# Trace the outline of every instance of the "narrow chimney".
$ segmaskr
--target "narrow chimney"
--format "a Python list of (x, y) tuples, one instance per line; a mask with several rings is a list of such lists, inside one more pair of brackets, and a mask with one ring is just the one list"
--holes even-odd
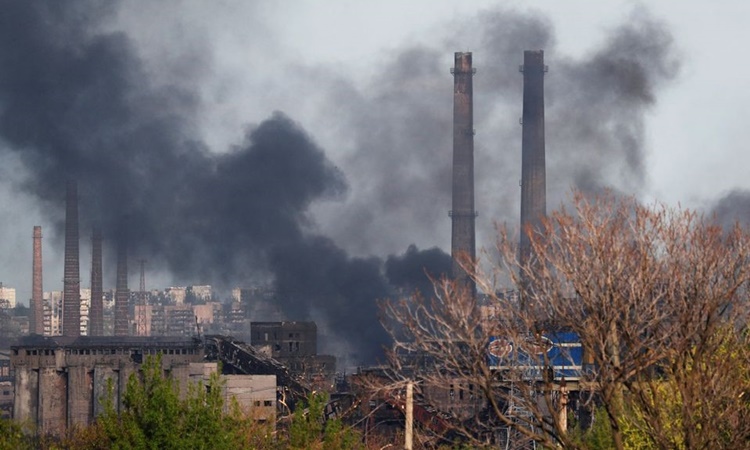
[(522, 140), (521, 216), (521, 233), (519, 253), (519, 260), (522, 265), (526, 264), (532, 259), (529, 234), (540, 228), (542, 221), (546, 214), (546, 185), (545, 152), (544, 103), (544, 75), (547, 69), (544, 63), (544, 51), (524, 51), (524, 64), (521, 68), (524, 82), (523, 95)]
[(91, 299), (90, 316), (89, 325), (90, 323), (89, 335), (96, 336), (101, 336), (104, 334), (103, 329), (103, 286), (102, 263), (102, 234), (100, 228), (94, 228), (92, 236), (92, 258), (91, 281)]
[(81, 306), (80, 293), (79, 239), (77, 186), (76, 182), (71, 180), (67, 183), (66, 202), (66, 214), (65, 237), (63, 306), (63, 336), (80, 336), (80, 310)]
[(32, 280), (32, 292), (30, 318), (30, 334), (34, 334), (43, 335), (44, 331), (43, 316), (44, 311), (43, 306), (43, 299), (42, 244), (42, 233), (41, 226), (33, 226), (33, 257)]
[(117, 271), (115, 300), (114, 323), (114, 336), (129, 336), (128, 314), (129, 310), (128, 270), (127, 263), (127, 247), (126, 240), (121, 233), (117, 251)]
[(476, 70), (472, 68), (472, 54), (468, 52), (455, 52), (455, 66), (450, 70), (454, 77), (453, 147), (453, 164), (452, 209), (449, 214), (452, 220), (452, 237), (451, 252), (453, 260), (452, 276), (474, 295), (476, 289), (475, 284), (461, 266), (460, 261), (474, 261), (476, 257), (475, 242), (475, 222), (476, 214), (474, 202), (474, 154), (473, 103), (473, 75)]

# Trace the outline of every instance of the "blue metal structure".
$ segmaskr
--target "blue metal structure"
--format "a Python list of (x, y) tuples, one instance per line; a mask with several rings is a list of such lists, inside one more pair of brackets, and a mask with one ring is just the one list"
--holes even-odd
[(530, 335), (522, 343), (501, 337), (490, 337), (488, 348), (488, 363), (491, 369), (501, 371), (505, 370), (524, 371), (526, 376), (530, 379), (542, 379), (546, 374), (552, 374), (555, 380), (579, 380), (583, 369), (583, 349), (578, 335), (571, 332), (557, 332), (555, 333), (547, 333), (540, 338), (535, 338)]

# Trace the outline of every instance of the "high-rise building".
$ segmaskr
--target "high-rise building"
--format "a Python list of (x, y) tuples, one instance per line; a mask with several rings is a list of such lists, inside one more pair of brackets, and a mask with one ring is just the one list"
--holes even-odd
[(0, 308), (15, 308), (16, 304), (16, 291), (14, 288), (6, 287), (0, 282)]

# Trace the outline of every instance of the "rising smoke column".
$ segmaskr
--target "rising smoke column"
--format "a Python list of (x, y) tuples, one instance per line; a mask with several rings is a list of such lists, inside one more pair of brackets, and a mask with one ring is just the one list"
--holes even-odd
[(328, 238), (311, 233), (312, 220), (307, 211), (313, 201), (341, 196), (348, 188), (344, 176), (298, 124), (280, 112), (249, 129), (239, 144), (223, 153), (212, 153), (202, 144), (192, 125), (198, 100), (191, 92), (154, 87), (125, 34), (98, 32), (98, 25), (110, 12), (108, 8), (88, 8), (88, 2), (4, 2), (0, 30), (0, 137), (7, 144), (2, 150), (17, 152), (31, 174), (24, 187), (48, 205), (50, 211), (61, 207), (60, 187), (68, 176), (77, 178), (90, 215), (82, 215), (82, 224), (94, 216), (112, 246), (122, 241), (122, 221), (127, 220), (129, 251), (165, 265), (177, 278), (206, 280), (218, 284), (246, 279), (263, 269), (272, 270), (279, 293), (279, 308), (300, 321), (314, 313), (327, 318), (336, 334), (356, 347), (364, 359), (373, 357), (385, 337), (375, 315), (375, 299), (385, 297), (389, 290), (378, 258), (351, 258)]
[(127, 217), (131, 253), (141, 253), (165, 264), (177, 275), (192, 279), (217, 275), (233, 280), (262, 265), (270, 246), (299, 241), (311, 221), (305, 211), (314, 200), (337, 196), (346, 190), (344, 176), (327, 158), (325, 154), (296, 123), (281, 113), (251, 128), (237, 146), (221, 154), (211, 153), (201, 142), (192, 123), (199, 103), (196, 93), (154, 86), (125, 34), (97, 32), (99, 24), (109, 16), (111, 8), (95, 7), (90, 2), (4, 2), (0, 28), (0, 136), (6, 144), (2, 150), (17, 152), (32, 175), (24, 187), (54, 210), (62, 206), (61, 186), (68, 177), (84, 180), (78, 186), (88, 214), (81, 213), (82, 229), (95, 216), (112, 246), (117, 240), (121, 217)]

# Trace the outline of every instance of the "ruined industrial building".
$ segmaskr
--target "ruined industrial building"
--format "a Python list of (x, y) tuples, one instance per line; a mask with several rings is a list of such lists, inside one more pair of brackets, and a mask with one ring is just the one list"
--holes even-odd
[[(215, 352), (208, 359), (205, 341), (192, 338), (170, 337), (50, 337), (31, 336), (11, 347), (10, 364), (14, 372), (15, 395), (13, 409), (13, 419), (36, 424), (40, 433), (61, 434), (72, 427), (89, 425), (103, 410), (105, 401), (110, 395), (116, 410), (122, 406), (122, 395), (132, 374), (136, 374), (146, 358), (160, 356), (163, 369), (166, 374), (179, 382), (180, 389), (185, 392), (189, 385), (206, 381), (211, 374), (218, 371), (219, 360), (239, 373), (224, 375), (226, 398), (234, 397), (244, 409), (260, 420), (273, 420), (276, 414), (277, 386), (277, 373), (284, 374), (284, 368), (246, 351), (236, 351), (230, 360), (222, 351)], [(243, 362), (253, 369), (251, 374), (245, 374), (239, 366)], [(289, 384), (292, 378), (281, 376)]]

